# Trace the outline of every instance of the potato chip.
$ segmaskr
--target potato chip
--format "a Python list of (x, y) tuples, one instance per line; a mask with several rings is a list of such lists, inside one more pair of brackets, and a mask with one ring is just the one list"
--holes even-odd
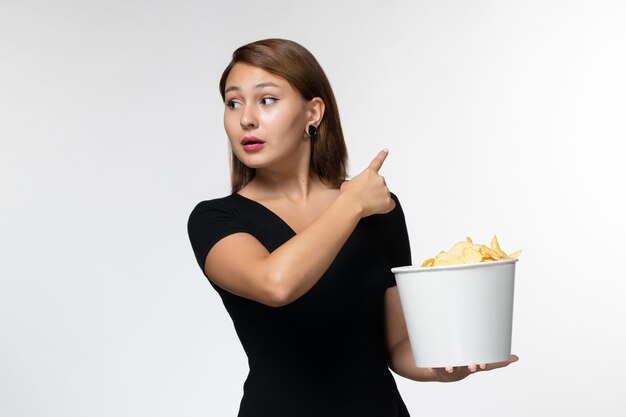
[(485, 245), (480, 245), (479, 250), (483, 256), (484, 261), (485, 260), (501, 260), (501, 256), (491, 249)]
[(457, 242), (448, 252), (442, 251), (433, 258), (428, 259), (421, 265), (424, 267), (446, 265), (465, 264), (504, 260), (517, 259), (522, 251), (519, 250), (508, 255), (502, 250), (495, 234), (491, 241), (490, 247), (483, 245), (474, 244), (472, 239), (468, 236), (465, 241)]
[(461, 256), (464, 251), (469, 248), (473, 247), (473, 244), (465, 241), (462, 241), (457, 243), (451, 248), (449, 252), (456, 255)]
[(435, 261), (435, 259), (434, 258), (430, 258), (425, 261), (424, 262), (421, 266), (424, 267), (433, 266)]
[(478, 247), (474, 246), (466, 248), (465, 248), (461, 256), (464, 261), (464, 263), (477, 263), (482, 261), (483, 257)]
[(508, 255), (502, 251), (499, 245), (499, 243), (496, 236), (494, 235), (493, 239), (492, 237), (491, 246), (492, 250), (493, 250), (500, 255), (502, 259), (509, 259)]
[(442, 252), (435, 257), (434, 265), (448, 265), (459, 264), (464, 263), (463, 258), (456, 254), (448, 252)]

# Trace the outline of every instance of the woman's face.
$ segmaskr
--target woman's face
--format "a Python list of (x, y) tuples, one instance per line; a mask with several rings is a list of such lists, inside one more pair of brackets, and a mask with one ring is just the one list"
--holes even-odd
[(243, 164), (251, 168), (276, 167), (302, 155), (309, 151), (309, 139), (305, 134), (305, 129), (316, 117), (316, 112), (310, 102), (306, 101), (287, 81), (260, 68), (238, 62), (231, 70), (225, 83), (225, 101), (224, 124), (233, 152)]

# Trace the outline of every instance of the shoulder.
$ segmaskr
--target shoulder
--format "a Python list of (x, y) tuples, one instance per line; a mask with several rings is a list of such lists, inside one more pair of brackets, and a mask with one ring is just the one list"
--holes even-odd
[(404, 212), (399, 199), (396, 194), (390, 193), (391, 198), (395, 201), (395, 207), (390, 212), (383, 214), (375, 214), (365, 219), (369, 224), (373, 225), (379, 234), (379, 236), (383, 236), (394, 239), (399, 234), (403, 234), (406, 227), (406, 221)]
[(215, 207), (228, 207), (233, 205), (235, 200), (235, 194), (231, 194), (229, 195), (212, 199), (200, 201), (200, 202), (196, 204), (192, 212), (194, 211), (208, 209)]
[(402, 207), (399, 199), (397, 195), (390, 191), (390, 197), (395, 201), (395, 206), (393, 210), (386, 214), (380, 216), (381, 220), (386, 221), (391, 221), (400, 219), (404, 220), (404, 215)]
[(243, 203), (234, 195), (230, 195), (225, 197), (201, 201), (194, 207), (189, 216), (187, 224), (187, 232), (199, 266), (203, 269), (206, 257), (208, 253), (215, 244), (225, 237), (232, 234), (240, 232), (248, 232), (248, 226), (243, 218), (237, 210), (238, 204)]
[(396, 194), (390, 193), (391, 197), (395, 203), (394, 209), (385, 214), (379, 214), (371, 216), (371, 220), (377, 229), (381, 236), (388, 240), (395, 240), (407, 235), (407, 226), (404, 212), (399, 199)]
[(234, 194), (223, 197), (209, 200), (204, 200), (196, 204), (189, 215), (188, 220), (188, 229), (198, 225), (204, 225), (208, 222), (221, 219), (237, 217), (237, 209), (239, 201)]
[(397, 206), (400, 202), (399, 199), (395, 193), (391, 192), (390, 191), (390, 195), (392, 199), (393, 199)]
[(233, 211), (236, 207), (236, 199), (233, 193), (227, 196), (208, 200), (201, 201), (195, 205), (190, 214), (190, 218), (207, 212), (216, 211)]

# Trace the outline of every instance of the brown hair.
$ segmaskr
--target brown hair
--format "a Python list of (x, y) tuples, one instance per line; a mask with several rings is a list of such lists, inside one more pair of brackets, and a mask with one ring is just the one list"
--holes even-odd
[[(315, 137), (311, 139), (311, 150), (310, 169), (323, 181), (338, 188), (347, 176), (347, 153), (336, 102), (330, 83), (316, 59), (306, 48), (295, 42), (283, 39), (264, 39), (240, 47), (233, 52), (232, 60), (224, 71), (219, 84), (220, 94), (225, 100), (225, 86), (227, 78), (234, 65), (238, 63), (244, 63), (258, 67), (288, 81), (301, 95), (306, 101), (317, 97), (321, 98), (325, 105), (325, 112)], [(237, 192), (251, 181), (255, 175), (255, 169), (245, 166), (232, 152), (231, 171), (231, 188), (233, 193)]]

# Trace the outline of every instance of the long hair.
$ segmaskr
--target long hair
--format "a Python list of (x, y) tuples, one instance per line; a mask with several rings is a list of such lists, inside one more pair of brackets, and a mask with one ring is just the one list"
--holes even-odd
[[(225, 86), (227, 78), (234, 65), (238, 63), (245, 63), (262, 69), (286, 80), (298, 91), (306, 101), (317, 97), (321, 98), (325, 105), (325, 111), (314, 139), (311, 139), (311, 147), (310, 170), (323, 181), (338, 188), (347, 176), (347, 152), (334, 93), (324, 72), (316, 59), (306, 48), (295, 42), (283, 39), (264, 39), (240, 47), (233, 52), (232, 60), (222, 74), (219, 85), (220, 93), (225, 100)], [(231, 156), (231, 190), (235, 194), (255, 177), (255, 169), (245, 166), (233, 152)]]

